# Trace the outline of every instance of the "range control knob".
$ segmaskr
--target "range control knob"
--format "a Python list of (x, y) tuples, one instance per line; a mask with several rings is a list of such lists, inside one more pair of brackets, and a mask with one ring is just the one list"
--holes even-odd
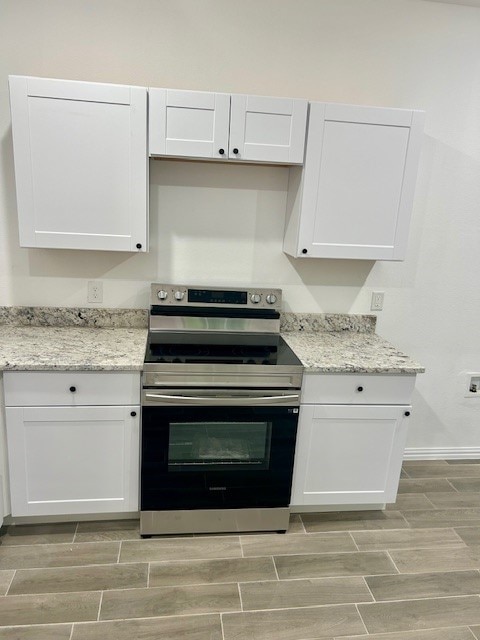
[(179, 290), (177, 290), (174, 295), (175, 299), (178, 301), (179, 301), (183, 300), (185, 293)]
[(269, 294), (266, 296), (266, 300), (268, 304), (272, 304), (271, 305), (276, 303), (277, 299), (276, 295), (272, 294)]
[(250, 296), (251, 303), (258, 304), (261, 300), (261, 295), (255, 293)]
[(159, 290), (157, 294), (157, 296), (159, 300), (163, 300), (167, 299), (168, 295), (168, 293), (164, 290)]

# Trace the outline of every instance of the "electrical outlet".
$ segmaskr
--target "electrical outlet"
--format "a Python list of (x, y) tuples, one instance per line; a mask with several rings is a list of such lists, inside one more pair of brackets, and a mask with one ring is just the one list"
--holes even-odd
[(103, 283), (100, 281), (88, 281), (87, 291), (87, 303), (101, 303), (103, 300)]
[(375, 310), (379, 311), (383, 309), (384, 297), (384, 292), (374, 292), (372, 293), (371, 304), (371, 310)]
[(467, 373), (467, 383), (465, 392), (464, 397), (471, 398), (475, 397), (480, 398), (480, 373)]

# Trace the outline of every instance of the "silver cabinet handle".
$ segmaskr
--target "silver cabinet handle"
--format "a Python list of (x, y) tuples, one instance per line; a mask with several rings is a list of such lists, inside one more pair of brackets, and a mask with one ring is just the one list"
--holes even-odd
[(266, 404), (279, 404), (295, 402), (299, 401), (299, 394), (254, 397), (222, 396), (193, 396), (173, 395), (146, 393), (144, 398), (152, 400), (161, 401), (168, 403), (200, 405), (243, 405)]

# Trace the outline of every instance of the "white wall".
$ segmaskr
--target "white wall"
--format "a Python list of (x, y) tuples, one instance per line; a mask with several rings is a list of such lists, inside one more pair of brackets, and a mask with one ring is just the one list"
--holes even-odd
[[(427, 366), (427, 373), (419, 377), (409, 439), (409, 447), (480, 447), (480, 400), (464, 399), (462, 371), (480, 371), (480, 343), (477, 332), (480, 304), (477, 282), (480, 265), (480, 8), (413, 0), (97, 0), (0, 0), (0, 305), (86, 305), (86, 280), (101, 279), (104, 283), (104, 306), (148, 306), (148, 283), (161, 280), (191, 283), (276, 285), (284, 288), (286, 308), (297, 311), (368, 313), (371, 290), (385, 291), (385, 310), (378, 315), (378, 332)], [(148, 255), (22, 249), (18, 248), (10, 124), (6, 76), (10, 73), (131, 84), (300, 97), (319, 100), (426, 109), (427, 121), (408, 256), (404, 263), (291, 259), (281, 252), (288, 168), (151, 161), (151, 251)]]

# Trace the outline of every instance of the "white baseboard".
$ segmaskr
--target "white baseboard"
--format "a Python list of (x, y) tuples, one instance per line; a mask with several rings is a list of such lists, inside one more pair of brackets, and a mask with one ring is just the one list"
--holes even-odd
[(404, 460), (428, 460), (451, 459), (480, 459), (480, 447), (461, 447), (457, 448), (443, 447), (427, 448), (406, 448), (404, 454)]

